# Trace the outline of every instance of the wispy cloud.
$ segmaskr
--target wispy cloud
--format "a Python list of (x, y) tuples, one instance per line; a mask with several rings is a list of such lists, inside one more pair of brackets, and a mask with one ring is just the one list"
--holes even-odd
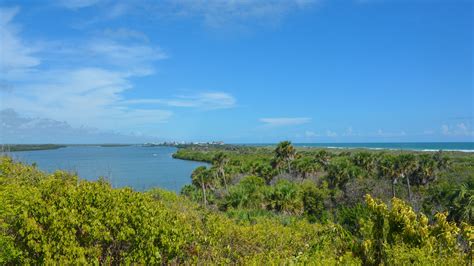
[(468, 121), (474, 122), (474, 116), (472, 115), (466, 115), (464, 116), (454, 116), (447, 119), (451, 120), (455, 120)]
[(399, 137), (405, 137), (407, 135), (405, 131), (404, 130), (397, 132), (389, 132), (385, 131), (382, 129), (378, 129), (375, 135), (377, 137), (386, 137), (390, 138)]
[(14, 7), (10, 8), (0, 8), (0, 53), (1, 57), (0, 64), (0, 71), (4, 76), (4, 78), (18, 74), (40, 64), (40, 60), (32, 55), (37, 51), (30, 45), (24, 43), (19, 36), (20, 29), (18, 25), (13, 24), (12, 21), (19, 11), (19, 7)]
[(181, 16), (185, 16), (196, 17), (203, 20), (206, 25), (212, 27), (220, 27), (231, 24), (242, 24), (249, 20), (258, 20), (262, 22), (274, 22), (280, 20), (289, 12), (309, 7), (317, 1), (287, 0), (243, 0), (231, 1), (209, 0), (204, 3), (191, 0), (179, 0), (177, 1), (170, 1), (177, 7), (175, 14)]
[[(210, 110), (229, 108), (236, 106), (236, 99), (226, 92), (212, 91), (179, 95), (169, 98), (151, 99), (127, 99), (126, 91), (137, 90), (133, 82), (135, 78), (154, 74), (157, 62), (169, 57), (159, 46), (151, 43), (144, 33), (125, 28), (107, 29), (104, 34), (94, 34), (90, 37), (80, 40), (49, 40), (40, 48), (33, 50), (22, 39), (20, 29), (13, 24), (14, 17), (20, 12), (18, 8), (0, 9), (1, 34), (0, 39), (2, 56), (1, 65), (2, 82), (0, 86), (0, 109), (12, 108), (22, 115), (33, 117), (37, 116), (58, 121), (65, 121), (72, 127), (79, 127), (83, 126), (123, 132), (127, 132), (131, 129), (149, 134), (159, 134), (160, 124), (168, 122), (175, 113), (170, 109), (177, 107)], [(98, 3), (77, 1), (71, 4), (71, 7), (79, 8)]]
[(80, 68), (71, 70), (42, 71), (27, 84), (17, 85), (15, 89), (10, 92), (5, 92), (1, 94), (5, 100), (2, 104), (2, 108), (13, 108), (24, 114), (35, 114), (50, 118), (69, 122), (76, 126), (83, 125), (105, 128), (125, 129), (129, 127), (139, 127), (147, 123), (153, 124), (165, 122), (173, 115), (171, 111), (158, 109), (146, 110), (119, 104), (122, 99), (122, 93), (132, 87), (127, 75), (122, 73), (99, 68)]
[(0, 143), (90, 143), (137, 143), (155, 140), (155, 138), (141, 135), (137, 132), (130, 132), (126, 134), (110, 131), (106, 131), (90, 127), (74, 127), (64, 121), (59, 121), (51, 119), (38, 117), (26, 117), (19, 114), (12, 109), (0, 110), (0, 137)]
[(472, 130), (469, 124), (465, 123), (457, 123), (459, 124), (451, 125), (443, 124), (441, 127), (441, 133), (446, 136), (469, 136), (474, 137), (474, 130)]
[(173, 98), (167, 99), (137, 99), (127, 100), (123, 102), (126, 104), (152, 104), (163, 105), (171, 107), (198, 108), (207, 110), (222, 109), (230, 108), (234, 107), (236, 103), (236, 99), (231, 95), (227, 93), (221, 92), (210, 92), (206, 93), (202, 93), (191, 95), (183, 95), (177, 96)]
[(338, 135), (336, 132), (329, 130), (326, 131), (326, 136), (329, 137), (334, 138), (332, 137), (337, 137)]
[(62, 6), (67, 7), (65, 8), (76, 9), (84, 8), (88, 7), (93, 6), (102, 2), (106, 2), (103, 0), (59, 0), (57, 3)]
[(305, 131), (305, 137), (309, 138), (313, 138), (318, 137), (321, 135), (316, 132), (312, 131)]
[(124, 27), (123, 27), (115, 29), (111, 28), (107, 28), (99, 33), (102, 35), (106, 37), (106, 38), (120, 40), (136, 40), (148, 43), (150, 41), (147, 35), (142, 32), (132, 29)]
[[(22, 114), (39, 116), (60, 121), (66, 121), (74, 126), (86, 125), (94, 127), (124, 130), (131, 128), (139, 129), (143, 127), (165, 122), (172, 116), (173, 111), (158, 109), (141, 109), (137, 106), (123, 105), (124, 91), (134, 89), (131, 79), (138, 76), (149, 75), (154, 72), (154, 63), (167, 57), (158, 47), (143, 42), (110, 40), (95, 38), (83, 41), (80, 45), (60, 42), (64, 49), (57, 49), (37, 50), (35, 54), (24, 44), (19, 30), (12, 22), (18, 12), (17, 8), (1, 8), (1, 33), (0, 38), (2, 56), (1, 65), (1, 74), (4, 79), (2, 88), (9, 88), (0, 90), (0, 108), (13, 108)], [(41, 61), (48, 61), (48, 68), (42, 67)], [(71, 62), (67, 66), (61, 62)], [(57, 45), (53, 40), (50, 45)], [(18, 73), (24, 73), (20, 77)]]
[[(157, 45), (152, 44), (144, 37), (137, 37), (141, 35), (146, 36), (145, 34), (137, 31), (129, 32), (122, 27), (118, 32), (113, 31), (109, 29), (104, 32), (98, 32), (94, 36), (78, 40), (72, 40), (64, 39), (60, 41), (50, 41), (43, 44), (43, 49), (38, 52), (38, 56), (44, 57), (46, 62), (56, 64), (59, 68), (66, 60), (70, 65), (107, 68), (111, 70), (120, 71), (129, 75), (133, 75), (140, 76), (153, 74), (156, 62), (170, 57), (162, 48)], [(130, 34), (136, 34), (136, 36), (128, 35)]]
[(286, 126), (293, 126), (305, 124), (311, 122), (311, 118), (305, 117), (296, 117), (292, 118), (288, 117), (279, 117), (277, 118), (261, 118), (259, 121), (263, 123), (267, 126), (275, 127)]
[(82, 8), (99, 7), (103, 9), (103, 17), (116, 18), (122, 15), (133, 13), (134, 9), (148, 12), (159, 18), (164, 19), (190, 18), (199, 20), (206, 26), (214, 28), (220, 28), (232, 25), (242, 25), (246, 24), (250, 21), (262, 24), (273, 24), (277, 23), (289, 13), (311, 7), (322, 1), (320, 0), (234, 0), (230, 1), (214, 0), (197, 1), (191, 0), (174, 0), (152, 1), (134, 1), (122, 2), (118, 4), (112, 1), (104, 0), (60, 0), (59, 5), (67, 8), (76, 10)]
[(160, 47), (156, 47), (143, 43), (120, 43), (116, 41), (104, 39), (90, 40), (86, 45), (85, 52), (89, 54), (93, 58), (97, 58), (97, 60), (101, 60), (101, 63), (106, 63), (118, 67), (126, 66), (129, 71), (135, 71), (132, 73), (146, 73), (151, 72), (152, 65), (155, 61), (165, 59), (168, 57), (161, 49)]

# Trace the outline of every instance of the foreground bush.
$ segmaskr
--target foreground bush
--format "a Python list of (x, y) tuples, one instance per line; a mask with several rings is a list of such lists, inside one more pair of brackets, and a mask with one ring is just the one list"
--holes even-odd
[[(33, 167), (17, 163), (4, 156), (0, 163), (0, 264), (201, 264), (259, 264), (263, 263), (284, 264), (356, 265), (381, 263), (390, 264), (429, 263), (443, 264), (464, 263), (469, 259), (465, 248), (469, 240), (466, 232), (472, 232), (472, 226), (462, 230), (445, 220), (442, 215), (432, 226), (423, 216), (418, 216), (402, 202), (394, 201), (392, 209), (368, 197), (366, 220), (361, 221), (360, 231), (356, 237), (335, 223), (313, 224), (304, 219), (289, 219), (284, 223), (268, 209), (264, 215), (249, 222), (236, 222), (223, 213), (212, 211), (173, 193), (157, 189), (144, 193), (136, 192), (129, 189), (113, 189), (106, 181), (88, 182), (66, 172), (46, 174)], [(242, 202), (247, 207), (253, 207), (251, 201), (239, 200), (240, 195), (249, 191), (252, 198), (259, 199), (258, 188), (263, 186), (263, 181), (257, 178), (247, 178), (237, 190), (231, 189), (238, 199), (229, 198), (229, 205), (234, 206), (235, 202)], [(274, 207), (284, 209), (290, 216), (295, 210), (281, 203), (281, 199), (293, 194), (294, 188), (289, 183), (281, 182), (270, 194), (274, 200)], [(307, 187), (306, 197), (321, 196), (320, 191)], [(305, 211), (317, 215), (321, 210), (321, 206), (317, 204)], [(464, 248), (460, 243), (459, 238), (464, 242)]]
[[(473, 227), (467, 224), (463, 224), (463, 230), (457, 227), (455, 223), (447, 221), (447, 216), (444, 212), (436, 214), (436, 220), (430, 225), (427, 217), (422, 214), (416, 214), (411, 207), (400, 199), (394, 198), (391, 203), (393, 207), (389, 208), (384, 203), (367, 195), (366, 198), (367, 206), (370, 212), (370, 218), (361, 221), (361, 229), (362, 239), (360, 249), (362, 259), (367, 264), (392, 264), (443, 265), (461, 265), (472, 258), (472, 243), (474, 237), (472, 233)], [(457, 241), (462, 237), (468, 242)], [(462, 253), (464, 248), (467, 253)]]
[(348, 240), (342, 229), (335, 225), (326, 226), (314, 225), (301, 221), (285, 227), (274, 219), (266, 219), (254, 225), (238, 225), (224, 215), (208, 211), (172, 193), (159, 190), (153, 190), (147, 193), (135, 192), (129, 189), (114, 189), (105, 181), (91, 182), (80, 180), (75, 176), (64, 172), (57, 172), (49, 176), (31, 167), (16, 163), (8, 158), (2, 158), (0, 165), (0, 243), (0, 264), (87, 263), (135, 263), (149, 264), (172, 263), (202, 263), (206, 262), (219, 263), (272, 261), (279, 262), (294, 262), (315, 259), (334, 264), (341, 260), (359, 261), (346, 253)]

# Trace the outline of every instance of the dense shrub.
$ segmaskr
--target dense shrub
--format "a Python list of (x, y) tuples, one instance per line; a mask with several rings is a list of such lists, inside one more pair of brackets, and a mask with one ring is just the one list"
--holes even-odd
[[(377, 156), (353, 153), (306, 152), (299, 154), (285, 145), (275, 168), (271, 168), (273, 152), (263, 149), (224, 147), (225, 157), (218, 148), (190, 151), (196, 159), (215, 161), (216, 166), (199, 168), (193, 173), (192, 184), (182, 188), (181, 195), (158, 189), (142, 193), (126, 188), (114, 189), (104, 180), (93, 182), (83, 181), (73, 174), (59, 171), (52, 174), (43, 173), (34, 167), (16, 163), (5, 156), (0, 160), (0, 264), (260, 264), (265, 263), (276, 264), (367, 265), (377, 264), (394, 265), (418, 264), (423, 265), (443, 265), (466, 264), (471, 261), (474, 242), (474, 229), (472, 225), (472, 159), (461, 158), (447, 171), (436, 173), (430, 170), (432, 157), (410, 157), (410, 167), (396, 168), (390, 163), (406, 157), (381, 155), (384, 163), (378, 165)], [(394, 187), (393, 181), (413, 180), (414, 193), (433, 193), (432, 197), (425, 197), (424, 211), (430, 216), (415, 212), (409, 204), (395, 197), (388, 203), (390, 186)], [(385, 203), (368, 195), (362, 203), (360, 194), (365, 191), (385, 196)], [(442, 165), (447, 165), (438, 153), (433, 160)], [(314, 172), (325, 173), (323, 178), (310, 179)], [(397, 186), (397, 196), (405, 188)], [(378, 184), (385, 184), (382, 190), (376, 190)], [(278, 170), (281, 174), (272, 179)], [(420, 166), (427, 167), (422, 172)]]
[[(462, 237), (461, 229), (454, 223), (447, 221), (445, 212), (436, 214), (436, 219), (433, 224), (429, 224), (428, 218), (422, 214), (416, 214), (411, 207), (400, 199), (394, 198), (391, 203), (392, 207), (390, 208), (382, 202), (367, 195), (366, 198), (367, 206), (370, 212), (369, 218), (362, 221), (360, 231), (362, 238), (359, 249), (362, 259), (365, 264), (407, 264), (430, 265), (459, 265), (465, 263), (470, 259), (468, 254), (462, 252), (463, 248), (469, 249), (472, 247), (463, 247), (461, 242), (457, 240)], [(472, 230), (472, 226), (468, 226), (469, 228), (464, 230)]]
[(225, 197), (222, 208), (226, 209), (230, 207), (235, 208), (260, 208), (265, 207), (264, 198), (265, 180), (259, 177), (253, 176), (248, 176), (243, 179), (236, 185), (231, 187), (228, 194)]
[(329, 219), (330, 213), (326, 210), (328, 210), (326, 202), (330, 199), (330, 192), (327, 186), (327, 183), (323, 183), (321, 187), (319, 187), (314, 183), (309, 181), (305, 181), (301, 186), (301, 195), (303, 206), (305, 216), (312, 222), (319, 221), (325, 221)]
[(0, 165), (0, 245), (0, 264), (91, 264), (95, 263), (120, 264), (138, 263), (143, 264), (178, 263), (255, 263), (265, 261), (272, 261), (276, 263), (286, 263), (310, 261), (323, 261), (333, 264), (339, 261), (358, 261), (349, 251), (347, 244), (349, 239), (342, 228), (335, 225), (312, 225), (304, 221), (295, 221), (283, 226), (278, 219), (270, 217), (259, 219), (257, 223), (239, 225), (224, 215), (203, 209), (198, 205), (172, 193), (156, 189), (146, 193), (135, 192), (129, 189), (114, 189), (104, 180), (93, 182), (79, 180), (76, 176), (62, 172), (46, 175), (32, 167), (12, 162), (9, 158), (2, 158)]
[(301, 214), (303, 211), (303, 203), (301, 199), (299, 187), (298, 185), (285, 179), (280, 179), (275, 185), (270, 187), (266, 192), (266, 198), (268, 202), (268, 207), (273, 210), (284, 213), (289, 214)]
[(57, 172), (48, 176), (42, 176), (41, 180), (33, 180), (28, 184), (24, 180), (30, 180), (30, 168), (17, 164), (13, 164), (4, 159), (2, 163), (2, 170), (7, 164), (10, 171), (1, 171), (0, 181), (2, 185), (0, 189), (0, 221), (3, 239), (11, 249), (3, 259), (10, 262), (33, 264), (54, 261), (64, 263), (84, 263), (92, 261), (104, 263), (127, 263), (131, 262), (152, 263), (165, 262), (172, 259), (186, 259), (185, 251), (193, 240), (193, 229), (177, 225), (182, 222), (177, 213), (170, 212), (159, 202), (153, 200), (149, 194), (138, 193), (128, 189), (112, 189), (110, 185), (101, 179), (97, 182), (78, 181), (77, 177), (63, 172)]

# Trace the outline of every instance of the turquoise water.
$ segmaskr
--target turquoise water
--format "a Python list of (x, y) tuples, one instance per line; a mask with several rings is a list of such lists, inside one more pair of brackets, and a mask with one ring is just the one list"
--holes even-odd
[(37, 162), (39, 169), (50, 172), (59, 169), (77, 172), (80, 177), (90, 180), (94, 180), (101, 176), (107, 177), (114, 187), (131, 187), (136, 190), (142, 191), (154, 187), (159, 187), (170, 190), (178, 191), (185, 185), (190, 183), (190, 175), (196, 167), (207, 164), (201, 163), (174, 159), (170, 156), (176, 151), (176, 148), (170, 147), (140, 147), (136, 146), (116, 147), (74, 146), (54, 150), (11, 152), (9, 155), (18, 160), (29, 163)]
[[(174, 159), (170, 156), (177, 150), (173, 147), (141, 147), (137, 146), (115, 147), (81, 146), (70, 146), (54, 150), (11, 152), (10, 156), (20, 161), (28, 163), (36, 163), (40, 169), (49, 172), (59, 169), (76, 172), (83, 178), (90, 180), (94, 180), (101, 176), (107, 177), (114, 187), (130, 187), (140, 191), (146, 190), (155, 187), (159, 187), (170, 190), (178, 191), (185, 185), (190, 183), (190, 175), (196, 167), (208, 164)], [(440, 150), (474, 152), (474, 142), (465, 142), (463, 143), (308, 143), (296, 143), (295, 146), (338, 148), (359, 148), (405, 150), (434, 151)], [(271, 144), (247, 144), (252, 146), (267, 145)]]
[(380, 149), (403, 150), (430, 151), (436, 151), (440, 150), (449, 151), (453, 151), (474, 152), (474, 142), (457, 142), (439, 143), (441, 142), (433, 143), (418, 143), (412, 142), (414, 143), (328, 143), (298, 144), (294, 144), (297, 146), (319, 147), (342, 148), (359, 148)]
[[(295, 146), (304, 147), (310, 147), (333, 148), (356, 148), (379, 149), (402, 150), (427, 151), (439, 151), (437, 150), (451, 151), (474, 152), (474, 142), (435, 142), (431, 143), (425, 142), (422, 143), (412, 142), (410, 143), (294, 143)], [(246, 144), (251, 146), (272, 145), (277, 145), (275, 144)]]

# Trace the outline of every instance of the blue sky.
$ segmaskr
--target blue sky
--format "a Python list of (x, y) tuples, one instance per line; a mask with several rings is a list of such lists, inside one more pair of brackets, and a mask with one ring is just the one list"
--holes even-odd
[(473, 50), (473, 0), (289, 0), (269, 1), (236, 0), (232, 1), (150, 0), (124, 1), (90, 0), (32, 1), (14, 1), (2, 0), (0, 12), (0, 74), (0, 112), (1, 125), (0, 142), (12, 143), (60, 142), (65, 143), (132, 142), (167, 140), (201, 141), (218, 140), (234, 143), (250, 142), (265, 143), (287, 139), (297, 142), (474, 141)]

